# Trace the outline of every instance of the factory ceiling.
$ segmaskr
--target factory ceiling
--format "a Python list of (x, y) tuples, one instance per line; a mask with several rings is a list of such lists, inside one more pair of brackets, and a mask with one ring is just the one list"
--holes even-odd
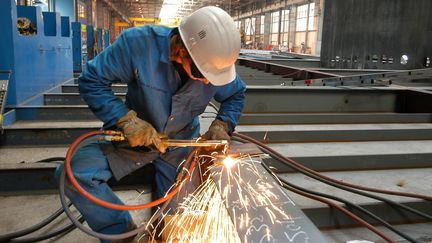
[(268, 0), (264, 1), (258, 0), (109, 0), (130, 17), (141, 18), (159, 18), (162, 9), (167, 8), (176, 7), (172, 17), (182, 18), (197, 9), (206, 6), (217, 6), (222, 8), (233, 16), (234, 16), (240, 12), (258, 9), (264, 5), (271, 4), (277, 2), (281, 2), (281, 0)]

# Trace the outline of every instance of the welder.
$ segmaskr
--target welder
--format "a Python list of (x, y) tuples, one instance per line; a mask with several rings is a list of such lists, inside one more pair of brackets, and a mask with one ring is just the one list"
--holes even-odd
[[(87, 63), (86, 68), (78, 80), (80, 93), (94, 114), (104, 122), (104, 129), (117, 129), (124, 132), (129, 145), (104, 141), (90, 142), (78, 150), (72, 158), (72, 167), (75, 177), (84, 188), (100, 199), (117, 204), (122, 203), (106, 183), (112, 176), (117, 180), (151, 162), (155, 167), (156, 198), (163, 197), (175, 181), (179, 165), (190, 152), (192, 148), (168, 147), (162, 143), (161, 135), (174, 139), (194, 139), (200, 137), (200, 125), (198, 116), (204, 112), (212, 98), (221, 104), (216, 117), (202, 139), (228, 139), (233, 131), (243, 108), (245, 85), (235, 72), (235, 62), (238, 57), (240, 48), (240, 37), (232, 19), (225, 11), (216, 7), (203, 7), (182, 20), (178, 28), (172, 28), (161, 26), (147, 26), (132, 28), (124, 31), (113, 44)], [(95, 231), (108, 234), (122, 233), (135, 226), (129, 212), (108, 209), (94, 204), (83, 197), (68, 184), (66, 192), (71, 201), (84, 217), (91, 228)], [(112, 84), (118, 82), (127, 83), (127, 90), (125, 102), (115, 96), (111, 88)], [(63, 169), (59, 166), (57, 173)]]

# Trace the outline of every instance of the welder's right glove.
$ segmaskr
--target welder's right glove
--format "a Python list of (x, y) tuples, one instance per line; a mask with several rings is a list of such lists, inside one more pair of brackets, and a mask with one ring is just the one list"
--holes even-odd
[(215, 119), (210, 126), (208, 130), (202, 137), (207, 140), (226, 140), (230, 141), (231, 139), (229, 133), (228, 124), (225, 122), (221, 120), (217, 119)]
[(149, 146), (153, 144), (161, 153), (165, 153), (166, 147), (162, 142), (158, 135), (158, 134), (154, 127), (149, 123), (137, 117), (137, 113), (131, 109), (126, 115), (119, 119), (117, 126), (121, 128), (130, 145), (133, 147), (140, 146)]

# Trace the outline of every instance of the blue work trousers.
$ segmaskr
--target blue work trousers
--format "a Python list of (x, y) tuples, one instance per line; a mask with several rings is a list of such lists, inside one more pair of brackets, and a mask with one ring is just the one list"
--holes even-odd
[[(107, 143), (98, 141), (92, 142), (78, 149), (75, 153), (71, 161), (72, 169), (77, 180), (83, 188), (96, 197), (109, 202), (117, 204), (123, 204), (107, 183), (107, 182), (113, 175), (108, 162), (107, 158), (101, 148), (100, 143)], [(82, 215), (92, 229), (97, 232), (108, 234), (115, 234), (127, 232), (129, 226), (132, 222), (132, 218), (128, 211), (122, 211), (109, 209), (95, 204), (84, 197), (78, 192), (67, 181), (65, 190), (66, 194), (74, 205)], [(157, 159), (152, 162), (155, 167), (156, 195), (157, 198), (162, 197), (173, 184), (177, 173), (176, 168), (172, 165), (161, 159)], [(56, 175), (58, 179), (64, 166), (62, 165), (57, 168)]]

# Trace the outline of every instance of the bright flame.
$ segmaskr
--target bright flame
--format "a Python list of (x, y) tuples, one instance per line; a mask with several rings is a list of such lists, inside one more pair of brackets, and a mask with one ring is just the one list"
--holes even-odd
[(238, 160), (234, 159), (229, 156), (227, 156), (222, 162), (224, 166), (228, 168), (232, 168), (233, 166), (237, 164)]

